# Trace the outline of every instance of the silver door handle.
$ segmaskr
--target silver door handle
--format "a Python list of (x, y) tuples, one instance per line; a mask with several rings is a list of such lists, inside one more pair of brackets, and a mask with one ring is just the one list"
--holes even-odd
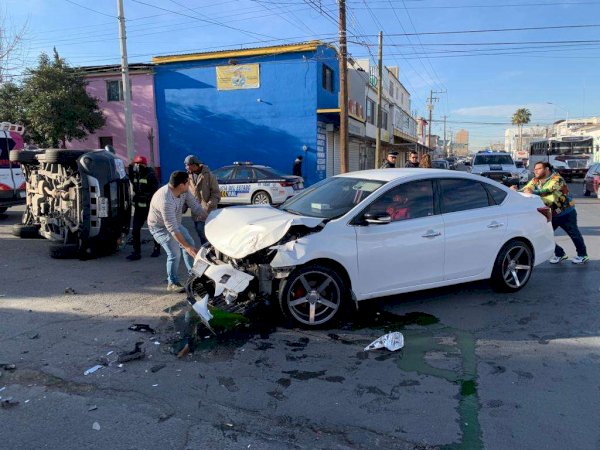
[(489, 224), (488, 223), (487, 228), (499, 228), (505, 225), (503, 223), (493, 222)]
[(439, 236), (441, 236), (441, 232), (436, 232), (432, 230), (429, 230), (426, 234), (422, 235), (422, 237), (427, 238), (431, 238)]

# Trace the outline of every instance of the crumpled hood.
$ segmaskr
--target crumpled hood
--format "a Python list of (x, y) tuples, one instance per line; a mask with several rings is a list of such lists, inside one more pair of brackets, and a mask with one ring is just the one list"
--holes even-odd
[(256, 206), (244, 206), (223, 208), (212, 212), (207, 220), (205, 231), (208, 241), (219, 251), (232, 258), (239, 259), (275, 244), (285, 235), (292, 225), (302, 225), (312, 228), (322, 223), (324, 219), (294, 215), (269, 206), (258, 205)]

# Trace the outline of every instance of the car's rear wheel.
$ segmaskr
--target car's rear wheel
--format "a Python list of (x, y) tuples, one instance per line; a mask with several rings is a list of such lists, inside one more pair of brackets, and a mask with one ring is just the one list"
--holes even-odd
[(515, 292), (523, 288), (530, 279), (534, 264), (533, 252), (528, 244), (523, 241), (517, 239), (513, 239), (505, 244), (500, 251), (496, 259), (490, 280), (493, 288), (499, 292)]
[(40, 238), (39, 231), (40, 225), (14, 224), (12, 230), (12, 234), (17, 237), (25, 239), (31, 239)]
[(258, 191), (253, 194), (251, 201), (252, 204), (271, 204), (271, 198), (267, 192), (263, 191)]
[(9, 154), (9, 160), (12, 162), (16, 162), (24, 164), (30, 164), (37, 163), (36, 156), (39, 152), (28, 150), (11, 150)]
[(344, 306), (348, 292), (341, 277), (331, 268), (315, 264), (309, 264), (293, 271), (282, 283), (279, 293), (279, 301), (282, 312), (286, 317), (296, 322), (301, 326), (309, 328), (319, 327), (329, 323), (338, 317)]
[(40, 155), (38, 159), (42, 162), (56, 164), (54, 163), (65, 164), (72, 163), (78, 159), (82, 155), (89, 152), (88, 150), (77, 150), (55, 149), (47, 149), (44, 154)]
[(50, 246), (49, 251), (50, 257), (54, 259), (74, 259), (80, 257), (80, 250), (78, 244), (66, 244), (68, 245), (61, 244), (58, 244)]

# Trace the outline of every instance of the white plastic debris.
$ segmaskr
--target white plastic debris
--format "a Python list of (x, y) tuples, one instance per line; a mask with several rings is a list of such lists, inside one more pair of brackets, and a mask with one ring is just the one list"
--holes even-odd
[(84, 373), (84, 375), (88, 375), (95, 372), (103, 367), (102, 365), (97, 365), (87, 369)]
[(97, 431), (100, 431), (101, 427), (99, 423), (98, 422), (94, 422), (92, 426), (93, 429)]
[(401, 332), (393, 332), (384, 335), (380, 337), (367, 346), (363, 351), (368, 351), (385, 347), (387, 349), (391, 351), (395, 351), (403, 348), (404, 344), (404, 338)]

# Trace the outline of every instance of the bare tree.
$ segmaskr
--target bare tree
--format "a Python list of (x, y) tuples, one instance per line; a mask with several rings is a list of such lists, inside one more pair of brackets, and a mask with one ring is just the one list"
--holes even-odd
[(27, 21), (21, 28), (8, 26), (9, 21), (7, 14), (0, 10), (0, 83), (11, 80), (13, 72), (23, 70), (25, 61), (22, 44), (25, 38), (27, 29)]

